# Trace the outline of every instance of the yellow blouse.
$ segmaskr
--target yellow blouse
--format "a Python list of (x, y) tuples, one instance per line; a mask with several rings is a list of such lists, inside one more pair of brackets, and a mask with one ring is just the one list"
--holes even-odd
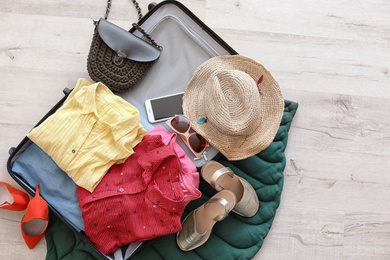
[(132, 148), (138, 144), (146, 134), (146, 130), (140, 123), (139, 111), (129, 103), (120, 97), (115, 95), (102, 83), (94, 83), (85, 79), (79, 79), (75, 87), (64, 103), (62, 107), (29, 133), (28, 137), (48, 154), (57, 164), (63, 170), (74, 180), (76, 184), (92, 192), (111, 166), (116, 163), (123, 163), (133, 152)]

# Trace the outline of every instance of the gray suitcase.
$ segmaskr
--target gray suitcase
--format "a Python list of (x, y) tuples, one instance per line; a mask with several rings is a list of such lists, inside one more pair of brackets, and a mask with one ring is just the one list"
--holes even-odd
[[(149, 130), (162, 123), (152, 124), (148, 122), (144, 104), (145, 100), (156, 97), (183, 92), (194, 71), (202, 63), (213, 56), (238, 54), (231, 47), (181, 3), (171, 0), (149, 5), (149, 10), (138, 23), (160, 45), (164, 47), (160, 57), (148, 73), (135, 88), (126, 92), (120, 93), (123, 98), (138, 108), (141, 116), (141, 123)], [(97, 252), (107, 259), (128, 259), (148, 241), (132, 243), (119, 249), (115, 254), (105, 255), (99, 251), (85, 235), (84, 230), (62, 215), (60, 208), (49, 198), (43, 197), (48, 202), (51, 212), (57, 215), (60, 219)], [(33, 197), (35, 192), (34, 185), (28, 182), (22, 177), (20, 172), (15, 172), (14, 165), (20, 156), (34, 156), (24, 152), (32, 143), (26, 136), (17, 147), (13, 147), (9, 150), (10, 156), (7, 163), (8, 172), (18, 184)], [(72, 90), (64, 89), (65, 96), (41, 119), (38, 125), (59, 108)], [(218, 151), (211, 146), (206, 153), (209, 159), (218, 156)], [(200, 167), (204, 164), (204, 160), (194, 160), (195, 166)], [(51, 186), (49, 182), (41, 184), (41, 190)], [(184, 144), (177, 138), (183, 149), (190, 153)], [(143, 35), (134, 29), (130, 30), (140, 37)], [(45, 170), (51, 172), (50, 166)], [(38, 159), (35, 164), (41, 164)], [(69, 194), (70, 197), (76, 194)]]

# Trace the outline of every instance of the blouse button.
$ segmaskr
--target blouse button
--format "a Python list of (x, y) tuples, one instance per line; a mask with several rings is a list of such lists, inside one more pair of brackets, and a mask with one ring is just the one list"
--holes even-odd
[(123, 192), (124, 190), (125, 189), (121, 188), (120, 187), (119, 192)]
[(72, 149), (72, 153), (75, 153), (77, 151), (74, 149)]

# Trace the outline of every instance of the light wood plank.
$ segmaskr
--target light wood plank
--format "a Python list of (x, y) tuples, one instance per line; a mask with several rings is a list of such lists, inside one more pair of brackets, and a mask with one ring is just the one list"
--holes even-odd
[(296, 35), (240, 30), (224, 29), (216, 28), (215, 30), (239, 53), (246, 56), (252, 57), (262, 63), (277, 79), (283, 90), (302, 90), (349, 95), (358, 95), (374, 97), (390, 97), (390, 78), (389, 74), (390, 68), (390, 50), (388, 43), (370, 43), (367, 52), (367, 43), (363, 41), (356, 41), (333, 38), (325, 38), (302, 35)]
[(282, 206), (278, 211), (277, 215), (270, 233), (267, 237), (262, 248), (257, 255), (255, 259), (270, 259), (274, 260), (293, 259), (316, 259), (320, 260), (331, 259), (343, 259), (344, 235), (344, 223), (345, 215), (343, 211), (332, 211), (320, 210), (297, 207)]
[[(388, 199), (390, 195), (390, 91), (390, 2), (383, 0), (351, 1), (297, 1), (213, 0), (186, 0), (182, 2), (240, 54), (254, 58), (270, 70), (281, 86), (284, 98), (298, 102), (300, 106), (291, 128), (286, 153), (285, 183), (281, 203), (270, 231), (255, 259), (290, 260), (340, 260), (365, 259), (388, 260), (390, 253), (390, 204)], [(12, 1), (0, 1), (0, 68), (0, 180), (18, 186), (7, 173), (6, 164), (9, 148), (18, 144), (26, 134), (63, 95), (61, 89), (73, 87), (79, 77), (87, 77), (86, 60), (93, 31), (92, 20), (104, 15), (106, 1), (16, 0)], [(26, 247), (20, 233), (19, 223), (23, 213), (0, 210), (0, 259), (45, 259), (46, 245), (43, 239), (33, 251)], [(127, 27), (138, 18), (130, 0), (113, 0), (110, 18), (120, 26)], [(145, 13), (149, 2), (141, 0), (140, 5)]]

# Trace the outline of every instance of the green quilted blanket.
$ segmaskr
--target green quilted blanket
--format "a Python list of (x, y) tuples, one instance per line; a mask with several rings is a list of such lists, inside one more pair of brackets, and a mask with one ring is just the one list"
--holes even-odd
[[(260, 249), (266, 236), (270, 229), (279, 204), (284, 180), (283, 172), (286, 164), (284, 152), (287, 145), (288, 133), (291, 123), (298, 107), (297, 103), (285, 99), (285, 108), (280, 127), (274, 140), (269, 147), (260, 153), (244, 160), (236, 161), (229, 161), (223, 157), (217, 159), (222, 165), (228, 166), (238, 175), (248, 180), (257, 192), (260, 202), (260, 208), (257, 214), (251, 218), (245, 218), (231, 212), (228, 217), (214, 226), (213, 232), (206, 244), (192, 251), (186, 252), (181, 251), (176, 244), (175, 235), (163, 236), (144, 246), (132, 259), (165, 259), (169, 260), (176, 259), (251, 259)], [(74, 234), (66, 226), (52, 217), (48, 230), (45, 235), (47, 243), (47, 259), (61, 259), (65, 260), (82, 259), (99, 259), (99, 256)], [(200, 188), (203, 194), (201, 198), (189, 203), (183, 217), (206, 201), (217, 192), (201, 179)]]

